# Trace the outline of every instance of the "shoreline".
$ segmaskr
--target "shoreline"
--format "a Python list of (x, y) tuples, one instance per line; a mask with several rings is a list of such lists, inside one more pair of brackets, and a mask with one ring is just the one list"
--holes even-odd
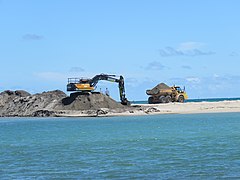
[(123, 108), (117, 108), (113, 109), (109, 108), (103, 108), (84, 110), (65, 110), (43, 109), (39, 111), (46, 111), (49, 116), (22, 116), (21, 114), (13, 116), (1, 116), (1, 118), (8, 117), (18, 117), (16, 118), (23, 117), (56, 117), (54, 118), (63, 117), (83, 117), (81, 118), (88, 117), (111, 117), (142, 116), (156, 115), (177, 114), (197, 114), (220, 113), (236, 113), (240, 112), (240, 100), (223, 100), (225, 101), (211, 102), (195, 102), (177, 103), (177, 102), (162, 104), (132, 104), (131, 106), (127, 106)]
[(118, 112), (118, 110), (113, 110), (104, 108), (97, 111), (100, 111), (99, 115), (95, 110), (92, 114), (87, 113), (87, 111), (79, 111), (69, 112), (66, 114), (56, 114), (58, 118), (59, 117), (100, 117), (129, 116), (146, 116), (150, 115), (173, 114), (203, 114), (210, 113), (235, 113), (240, 112), (240, 100), (233, 100), (235, 101), (203, 102), (196, 102), (178, 103), (156, 104), (137, 104), (131, 105), (128, 109), (127, 107), (124, 111)]
[(0, 117), (99, 117), (122, 116), (135, 116), (150, 115), (173, 114), (185, 114), (208, 113), (233, 112), (240, 112), (240, 100), (229, 100), (210, 102), (202, 101), (204, 102), (188, 102), (182, 103), (174, 102), (162, 104), (133, 104), (129, 106), (125, 106), (117, 102), (110, 97), (100, 93), (89, 94), (73, 93), (69, 97), (63, 92), (59, 90), (50, 91), (32, 95), (24, 90), (13, 91), (7, 90), (0, 94)]

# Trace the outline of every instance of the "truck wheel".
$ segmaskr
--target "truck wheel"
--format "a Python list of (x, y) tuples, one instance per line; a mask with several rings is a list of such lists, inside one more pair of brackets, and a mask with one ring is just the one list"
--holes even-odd
[(153, 97), (149, 97), (148, 99), (148, 103), (151, 104), (153, 104)]
[(171, 96), (167, 95), (169, 96), (166, 96), (166, 103), (168, 103), (172, 101), (172, 100)]
[(179, 95), (178, 102), (183, 103), (184, 101), (184, 96), (181, 95), (180, 97)]
[(166, 97), (164, 96), (160, 96), (159, 100), (160, 100), (161, 103), (166, 103)]

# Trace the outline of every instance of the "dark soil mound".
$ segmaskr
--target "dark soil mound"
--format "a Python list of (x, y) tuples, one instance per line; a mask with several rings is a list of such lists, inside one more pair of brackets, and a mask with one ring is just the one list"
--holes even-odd
[(0, 116), (41, 116), (39, 117), (48, 116), (55, 116), (55, 112), (58, 113), (64, 113), (64, 110), (74, 110), (72, 111), (81, 110), (98, 110), (102, 108), (107, 108), (112, 109), (123, 108), (125, 107), (108, 96), (104, 95), (100, 93), (72, 93), (68, 98), (65, 93), (59, 90), (45, 92), (32, 95), (28, 92), (18, 90), (20, 91), (5, 91), (0, 94)]
[(171, 89), (171, 88), (164, 83), (161, 83), (159, 84), (152, 89), (151, 90), (147, 90), (146, 93), (147, 95), (151, 95), (158, 94), (160, 90)]
[(161, 83), (159, 84), (155, 87), (153, 87), (161, 90), (162, 89), (170, 89), (170, 87), (164, 83)]
[(66, 95), (63, 91), (55, 90), (57, 91), (42, 92), (44, 93), (31, 95), (25, 91), (5, 91), (2, 93), (0, 93), (0, 107), (1, 105), (0, 112), (0, 116), (33, 116), (34, 112), (37, 111), (45, 109), (50, 110), (54, 109), (59, 103), (59, 101), (65, 97), (66, 97)]
[(108, 96), (105, 95), (100, 93), (83, 93), (77, 92), (71, 94), (70, 97), (65, 97), (67, 98), (62, 99), (62, 106), (58, 106), (57, 109), (66, 110), (96, 110), (102, 108), (107, 108), (112, 109), (121, 108), (125, 107), (123, 105), (117, 102)]
[(13, 100), (13, 99), (17, 98), (30, 96), (31, 94), (27, 92), (22, 90), (18, 90), (14, 91), (7, 90), (0, 93), (0, 108), (4, 107), (5, 105), (6, 104), (7, 104)]

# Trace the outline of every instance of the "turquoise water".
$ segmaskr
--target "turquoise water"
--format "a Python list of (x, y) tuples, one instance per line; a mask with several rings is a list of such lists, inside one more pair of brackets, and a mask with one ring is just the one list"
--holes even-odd
[(240, 178), (240, 113), (221, 113), (217, 114), (172, 115), (128, 117), (92, 118), (0, 118), (0, 179), (114, 179), (221, 179)]

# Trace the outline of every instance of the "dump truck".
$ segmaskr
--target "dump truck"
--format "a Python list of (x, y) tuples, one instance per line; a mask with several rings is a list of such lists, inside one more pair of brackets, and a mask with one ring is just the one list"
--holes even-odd
[(152, 89), (150, 90), (146, 90), (146, 94), (150, 96), (148, 99), (148, 103), (150, 104), (159, 103), (179, 102), (183, 103), (188, 97), (187, 93), (185, 91), (185, 87), (184, 90), (179, 87), (174, 85), (175, 86), (170, 87), (164, 83), (160, 83)]

